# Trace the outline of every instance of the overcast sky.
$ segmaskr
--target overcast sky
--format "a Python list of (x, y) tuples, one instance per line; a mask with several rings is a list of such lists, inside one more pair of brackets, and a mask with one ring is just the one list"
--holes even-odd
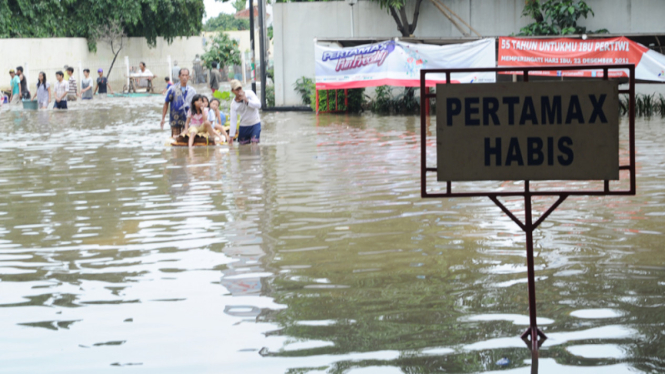
[[(226, 2), (217, 1), (213, 0), (204, 0), (206, 14), (203, 20), (204, 23), (209, 19), (217, 16), (221, 13), (234, 14), (236, 13), (235, 9), (232, 4), (233, 0), (229, 0)], [(266, 5), (266, 12), (268, 13), (267, 20), (267, 24), (269, 27), (272, 23), (271, 13), (272, 13), (272, 5)], [(257, 6), (257, 1), (255, 0), (253, 5)], [(248, 1), (246, 1), (246, 8), (248, 5)]]
[(235, 10), (232, 4), (232, 0), (225, 2), (218, 1), (212, 0), (204, 0), (206, 14), (204, 18), (204, 22), (211, 18), (215, 17), (221, 13), (235, 14)]

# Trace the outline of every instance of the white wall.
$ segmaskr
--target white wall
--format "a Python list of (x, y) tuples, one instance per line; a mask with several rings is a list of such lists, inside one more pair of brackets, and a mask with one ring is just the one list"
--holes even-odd
[[(351, 7), (344, 1), (329, 2), (299, 2), (274, 4), (274, 31), (275, 95), (276, 105), (301, 105), (300, 98), (292, 88), (297, 79), (303, 76), (314, 78), (314, 39), (351, 38)], [(580, 25), (585, 26), (592, 30), (606, 28), (613, 33), (664, 33), (663, 16), (665, 12), (665, 0), (587, 0), (588, 5), (595, 11), (595, 17), (580, 21)], [(445, 4), (466, 21), (483, 36), (504, 36), (519, 32), (520, 28), (530, 23), (531, 19), (520, 17), (525, 0), (442, 0)], [(361, 0), (354, 7), (354, 37), (378, 38), (401, 37), (394, 20), (386, 10), (379, 7), (376, 2)], [(420, 38), (457, 38), (463, 36), (429, 0), (423, 0), (418, 26), (413, 36)], [(412, 15), (414, 2), (408, 1), (407, 14)]]
[[(48, 80), (55, 81), (55, 72), (63, 69), (65, 64), (75, 67), (75, 77), (80, 78), (79, 68), (79, 61), (86, 68), (91, 69), (91, 75), (96, 76), (97, 68), (102, 68), (106, 74), (113, 58), (110, 48), (102, 43), (98, 43), (97, 52), (89, 52), (86, 39), (82, 38), (64, 38), (30, 39), (0, 39), (0, 88), (5, 89), (9, 87), (9, 78), (8, 71), (22, 65), (25, 69), (26, 62), (30, 90), (33, 91), (39, 71), (45, 71)], [(129, 57), (130, 65), (137, 66), (140, 61), (144, 61), (150, 70), (159, 77), (159, 84), (163, 84), (163, 78), (168, 75), (168, 65), (167, 56), (171, 55), (172, 59), (178, 61), (181, 67), (191, 67), (196, 54), (204, 53), (201, 37), (177, 38), (170, 44), (158, 37), (155, 48), (150, 48), (144, 38), (125, 38), (123, 48), (119, 54), (109, 78), (111, 84), (115, 91), (120, 91), (125, 80), (125, 56)]]

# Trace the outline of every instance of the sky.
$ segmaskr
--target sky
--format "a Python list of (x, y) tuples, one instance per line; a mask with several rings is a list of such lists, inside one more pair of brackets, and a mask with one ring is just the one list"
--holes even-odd
[(215, 17), (221, 13), (235, 14), (235, 10), (232, 4), (231, 0), (224, 2), (212, 0), (204, 0), (206, 14), (204, 18), (204, 22), (211, 18)]
[[(212, 0), (204, 0), (204, 4), (206, 13), (203, 20), (204, 24), (208, 19), (218, 16), (220, 13), (235, 14), (236, 12), (233, 6), (233, 0), (228, 0), (224, 2)], [(272, 25), (272, 20), (270, 15), (272, 12), (272, 5), (266, 5), (266, 11), (268, 14), (267, 26)], [(248, 1), (246, 1), (246, 7), (248, 7)], [(254, 1), (255, 6), (257, 5), (257, 1)]]

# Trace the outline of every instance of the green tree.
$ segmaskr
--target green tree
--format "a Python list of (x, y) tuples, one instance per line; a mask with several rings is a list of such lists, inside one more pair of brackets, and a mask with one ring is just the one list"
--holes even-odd
[(235, 7), (236, 12), (239, 12), (245, 9), (246, 9), (246, 0), (234, 0), (233, 5), (234, 9)]
[(533, 36), (534, 35), (559, 35), (593, 33), (608, 33), (607, 29), (603, 29), (594, 31), (587, 31), (586, 27), (577, 25), (577, 21), (582, 17), (587, 18), (589, 14), (595, 15), (592, 9), (582, 0), (545, 0), (542, 4), (540, 0), (528, 0), (525, 5), (522, 14), (523, 17), (531, 17), (536, 21), (520, 29), (519, 35)]
[(114, 56), (110, 66), (107, 72), (107, 76), (110, 76), (113, 67), (118, 55), (122, 49), (124, 45), (123, 37), (125, 37), (125, 33), (122, 27), (122, 22), (118, 21), (109, 21), (108, 23), (100, 26), (92, 32), (94, 38), (99, 42), (105, 43), (111, 50)]
[(227, 35), (223, 33), (220, 33), (214, 37), (211, 43), (209, 43), (209, 48), (201, 58), (205, 61), (205, 65), (209, 68), (212, 68), (212, 62), (219, 62), (221, 67), (237, 65), (241, 65), (241, 57), (237, 41), (232, 39)]
[(422, 0), (416, 0), (411, 22), (409, 22), (407, 13), (405, 8), (408, 0), (371, 0), (379, 3), (380, 7), (383, 9), (387, 9), (395, 21), (399, 32), (405, 37), (409, 37), (413, 35), (417, 26)]
[(96, 50), (96, 29), (112, 21), (120, 22), (127, 36), (146, 37), (149, 45), (155, 46), (157, 37), (163, 37), (170, 43), (175, 37), (197, 35), (201, 32), (204, 9), (203, 0), (0, 0), (0, 38), (38, 38), (61, 37), (87, 37), (90, 50)]
[(237, 19), (232, 15), (224, 13), (220, 13), (217, 17), (212, 18), (207, 21), (203, 27), (205, 31), (226, 31), (245, 30), (249, 30), (249, 21), (246, 19)]

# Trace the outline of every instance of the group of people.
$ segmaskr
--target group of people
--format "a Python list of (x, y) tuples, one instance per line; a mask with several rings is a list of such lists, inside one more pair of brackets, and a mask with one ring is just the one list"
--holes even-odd
[(54, 101), (53, 109), (67, 109), (67, 101), (75, 101), (79, 98), (82, 100), (88, 100), (92, 99), (95, 93), (106, 94), (108, 89), (112, 94), (113, 92), (107, 78), (103, 74), (103, 69), (98, 69), (98, 77), (96, 81), (96, 85), (93, 91), (93, 80), (90, 76), (90, 69), (83, 69), (84, 77), (81, 81), (81, 90), (79, 93), (76, 80), (74, 77), (74, 67), (65, 66), (65, 71), (57, 71), (55, 74), (56, 81), (52, 88), (44, 72), (40, 72), (37, 80), (35, 93), (32, 96), (24, 73), (23, 67), (19, 66), (15, 69), (11, 69), (9, 72), (11, 79), (11, 90), (9, 100), (10, 104), (20, 105), (22, 100), (37, 100), (39, 109), (48, 108), (49, 102)]
[[(230, 108), (230, 128), (225, 129), (226, 115), (219, 110), (220, 101), (214, 97), (210, 99), (203, 95), (197, 94), (195, 89), (187, 84), (190, 78), (189, 68), (179, 68), (175, 85), (168, 81), (162, 115), (161, 128), (163, 129), (167, 112), (168, 112), (172, 138), (181, 136), (188, 137), (188, 145), (193, 146), (195, 136), (216, 139), (225, 139), (230, 145), (236, 138), (239, 144), (256, 143), (260, 142), (261, 124), (259, 112), (261, 104), (256, 94), (250, 90), (244, 90), (239, 80), (231, 80), (231, 91), (234, 95)], [(36, 92), (31, 96), (23, 68), (20, 66), (9, 71), (11, 78), (10, 104), (20, 104), (22, 100), (37, 100), (40, 109), (47, 108), (51, 101), (54, 101), (53, 109), (67, 109), (67, 101), (90, 100), (97, 93), (101, 94), (114, 93), (102, 69), (98, 69), (98, 77), (94, 89), (89, 69), (83, 69), (84, 77), (81, 81), (81, 89), (79, 93), (74, 74), (74, 68), (66, 66), (64, 71), (57, 71), (55, 75), (56, 81), (52, 88), (44, 72), (39, 73), (36, 85)], [(210, 87), (214, 94), (219, 88), (222, 76), (214, 69), (211, 73)], [(142, 63), (142, 75), (153, 77), (151, 73), (146, 74), (145, 64)]]
[[(187, 85), (190, 75), (188, 68), (181, 68), (178, 73), (178, 83), (167, 88), (160, 127), (163, 129), (167, 112), (169, 113), (169, 119), (172, 138), (177, 138), (181, 135), (188, 138), (188, 146), (193, 146), (196, 135), (208, 138), (225, 138), (230, 145), (236, 137), (236, 128), (238, 128), (237, 140), (239, 144), (258, 143), (260, 139), (261, 126), (259, 111), (261, 104), (256, 94), (250, 90), (244, 90), (241, 83), (237, 80), (231, 80), (231, 91), (234, 95), (230, 108), (230, 126), (228, 135), (224, 126), (227, 117), (219, 110), (220, 101), (215, 98), (209, 100), (206, 96), (198, 94), (194, 88)], [(238, 125), (238, 115), (241, 119)], [(211, 87), (214, 93), (216, 89)]]

